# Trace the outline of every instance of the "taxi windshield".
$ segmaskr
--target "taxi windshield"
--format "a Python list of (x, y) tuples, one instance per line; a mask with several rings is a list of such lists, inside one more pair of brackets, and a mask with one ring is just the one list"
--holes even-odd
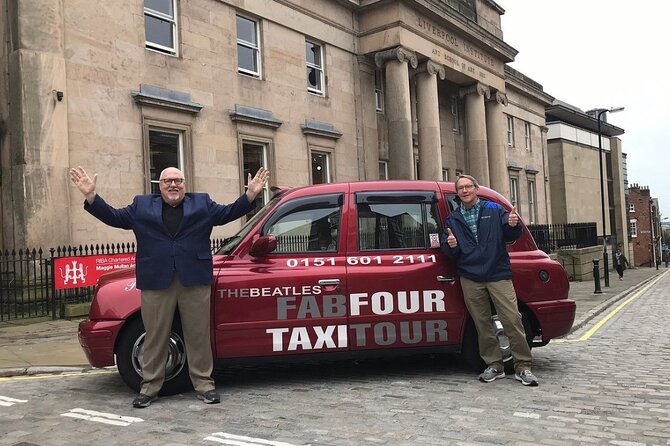
[(264, 206), (253, 215), (235, 235), (224, 239), (222, 246), (215, 252), (215, 255), (225, 255), (229, 254), (233, 251), (252, 229), (256, 224), (260, 220), (272, 209), (275, 207), (280, 198), (280, 193), (274, 197)]

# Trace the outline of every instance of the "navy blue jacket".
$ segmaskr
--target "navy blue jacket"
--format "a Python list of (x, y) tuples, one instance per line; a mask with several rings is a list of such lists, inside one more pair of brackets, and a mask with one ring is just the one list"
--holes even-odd
[[(467, 225), (461, 211), (460, 207), (451, 212), (445, 222), (441, 245), (442, 251), (450, 258), (456, 262), (457, 270), (460, 275), (476, 282), (492, 282), (502, 280), (511, 279), (512, 275), (510, 261), (506, 248), (506, 243), (516, 240), (522, 233), (521, 223), (512, 228), (508, 223), (509, 213), (496, 203), (488, 201), (480, 200), (481, 205), (478, 222), (477, 239)], [(450, 248), (447, 242), (447, 228), (450, 228), (458, 243), (455, 248)]]
[(244, 215), (254, 208), (254, 203), (250, 203), (245, 194), (229, 205), (218, 205), (205, 193), (186, 193), (183, 202), (183, 219), (179, 228), (174, 236), (169, 233), (162, 219), (163, 198), (158, 194), (135, 196), (132, 204), (123, 208), (116, 209), (110, 206), (98, 194), (90, 206), (86, 200), (83, 208), (101, 221), (111, 226), (128, 230), (133, 229), (137, 242), (136, 269), (136, 288), (144, 290), (154, 290), (167, 289), (170, 285), (175, 271), (182, 286), (211, 285), (213, 277), (213, 268), (210, 238), (213, 227), (233, 221)]

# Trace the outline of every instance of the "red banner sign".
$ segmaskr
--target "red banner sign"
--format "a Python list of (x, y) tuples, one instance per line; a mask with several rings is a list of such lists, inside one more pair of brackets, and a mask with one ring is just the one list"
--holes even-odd
[(118, 254), (72, 257), (62, 257), (54, 260), (55, 289), (59, 290), (82, 287), (95, 286), (101, 275), (110, 272), (135, 266), (136, 253), (129, 253), (127, 254)]

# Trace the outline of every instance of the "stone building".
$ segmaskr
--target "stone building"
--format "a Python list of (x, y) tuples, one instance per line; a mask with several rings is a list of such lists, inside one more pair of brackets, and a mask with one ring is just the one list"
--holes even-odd
[(658, 234), (658, 219), (656, 216), (657, 202), (651, 197), (649, 188), (645, 186), (641, 186), (637, 184), (632, 184), (629, 188), (629, 210), (630, 232), (634, 257), (631, 263), (637, 266), (653, 266), (656, 249), (654, 242), (655, 238)]
[[(518, 52), (503, 40), (500, 17), (505, 11), (492, 0), (120, 0), (110, 3), (51, 0), (8, 0), (0, 13), (2, 79), (0, 113), (0, 249), (132, 240), (132, 234), (106, 227), (84, 213), (80, 193), (68, 182), (67, 167), (79, 165), (98, 175), (98, 192), (115, 207), (130, 203), (134, 195), (155, 191), (160, 170), (174, 164), (186, 173), (188, 191), (207, 191), (217, 202), (231, 202), (244, 191), (246, 175), (262, 166), (270, 167), (273, 185), (299, 186), (313, 183), (373, 179), (455, 179), (459, 173), (469, 173), (510, 198), (528, 223), (550, 223), (554, 212), (560, 221), (571, 218), (550, 190), (544, 110), (553, 100), (536, 81), (506, 67)], [(239, 223), (215, 230), (214, 237), (229, 234)], [(578, 210), (574, 218), (596, 220)]]
[(629, 257), (628, 240), (628, 222), (625, 192), (627, 181), (626, 157), (622, 150), (621, 140), (617, 137), (624, 133), (624, 130), (606, 122), (606, 112), (600, 115), (600, 133), (602, 137), (599, 145), (597, 114), (583, 112), (578, 107), (556, 100), (546, 110), (547, 144), (551, 201), (551, 212), (553, 223), (571, 223), (596, 222), (600, 244), (604, 235), (607, 240), (609, 254), (613, 253), (618, 247)]

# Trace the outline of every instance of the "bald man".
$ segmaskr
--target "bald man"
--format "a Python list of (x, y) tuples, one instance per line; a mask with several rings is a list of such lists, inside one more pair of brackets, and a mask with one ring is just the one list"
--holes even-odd
[(263, 189), (269, 178), (269, 170), (261, 168), (253, 178), (249, 173), (247, 192), (230, 205), (218, 205), (205, 193), (186, 193), (186, 180), (182, 171), (175, 167), (168, 167), (161, 172), (159, 182), (160, 194), (137, 195), (129, 206), (117, 209), (106, 203), (96, 192), (97, 173), (92, 179), (81, 166), (69, 170), (70, 178), (85, 197), (84, 209), (108, 226), (134, 231), (137, 243), (136, 268), (136, 287), (141, 290), (141, 313), (146, 332), (144, 347), (142, 374), (143, 378), (139, 395), (133, 401), (133, 408), (146, 408), (156, 399), (164, 381), (167, 356), (167, 345), (176, 308), (179, 312), (184, 338), (190, 378), (197, 396), (207, 404), (219, 404), (220, 398), (212, 378), (213, 360), (210, 339), (210, 290), (213, 277), (212, 256), (210, 246), (210, 238), (213, 227), (236, 220), (253, 209), (256, 197)]

